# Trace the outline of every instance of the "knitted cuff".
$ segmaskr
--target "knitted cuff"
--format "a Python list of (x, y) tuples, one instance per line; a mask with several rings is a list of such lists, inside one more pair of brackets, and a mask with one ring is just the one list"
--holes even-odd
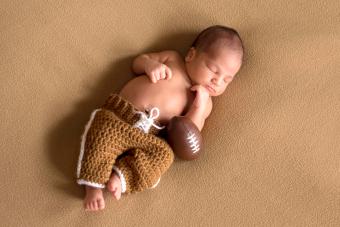
[(161, 178), (157, 179), (159, 180), (149, 189), (152, 189), (158, 186), (159, 183)]
[(105, 188), (105, 185), (98, 183), (87, 181), (82, 179), (78, 179), (77, 182), (79, 185), (85, 185), (97, 188)]

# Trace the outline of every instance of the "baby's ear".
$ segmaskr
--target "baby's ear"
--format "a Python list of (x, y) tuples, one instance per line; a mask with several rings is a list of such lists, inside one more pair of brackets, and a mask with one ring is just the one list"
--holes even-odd
[(191, 47), (188, 52), (185, 58), (185, 62), (189, 62), (192, 61), (193, 57), (194, 58), (196, 54), (196, 49), (193, 47)]

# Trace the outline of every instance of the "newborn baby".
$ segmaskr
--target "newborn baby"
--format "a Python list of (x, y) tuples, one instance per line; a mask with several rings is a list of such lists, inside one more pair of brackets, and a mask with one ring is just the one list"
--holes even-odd
[(201, 130), (212, 109), (212, 101), (211, 97), (221, 95), (237, 73), (242, 65), (243, 53), (243, 46), (241, 38), (234, 29), (222, 26), (213, 26), (204, 30), (199, 34), (184, 58), (175, 51), (169, 50), (156, 53), (142, 54), (134, 59), (132, 67), (134, 73), (140, 75), (128, 82), (122, 89), (119, 94), (112, 94), (101, 108), (94, 111), (86, 127), (82, 140), (77, 172), (77, 183), (85, 185), (86, 193), (84, 201), (85, 209), (93, 211), (104, 209), (105, 205), (102, 189), (106, 186), (116, 199), (120, 199), (122, 193), (132, 193), (155, 187), (159, 182), (161, 176), (170, 166), (174, 159), (173, 152), (165, 140), (155, 135), (175, 116), (186, 116)]

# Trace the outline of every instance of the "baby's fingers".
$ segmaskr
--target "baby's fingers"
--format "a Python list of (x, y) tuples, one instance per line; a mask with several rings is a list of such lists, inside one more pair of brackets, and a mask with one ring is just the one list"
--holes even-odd
[(165, 70), (162, 70), (160, 73), (160, 79), (165, 79), (166, 78), (166, 74)]
[(170, 68), (168, 67), (165, 68), (166, 77), (165, 78), (169, 80), (170, 79), (172, 78), (172, 72)]
[(157, 80), (161, 80), (163, 77), (163, 73), (161, 72), (157, 72), (156, 76), (157, 74)]
[(152, 83), (156, 83), (157, 81), (157, 77), (155, 73), (152, 73), (150, 77), (150, 78), (152, 82)]
[(200, 87), (200, 85), (195, 85), (191, 87), (191, 91), (198, 91)]

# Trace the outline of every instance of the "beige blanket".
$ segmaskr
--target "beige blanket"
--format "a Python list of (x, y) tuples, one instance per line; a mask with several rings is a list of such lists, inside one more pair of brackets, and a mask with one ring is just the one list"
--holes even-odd
[[(112, 0), (94, 1), (89, 0), (75, 1), (33, 1), (1, 0), (0, 5), (0, 128), (1, 204), (0, 208), (1, 226), (340, 226), (340, 4), (338, 0), (320, 1), (254, 1), (250, 0), (204, 1), (185, 0), (181, 1), (116, 1)], [(111, 92), (119, 90), (133, 76), (130, 67), (133, 58), (143, 52), (174, 49), (184, 54), (198, 31), (213, 24), (222, 24), (236, 28), (242, 36), (246, 49), (246, 62), (237, 77), (222, 96), (214, 99), (214, 108), (203, 131), (205, 153), (198, 160), (190, 162), (176, 161), (156, 189), (114, 200), (106, 193), (106, 209), (98, 213), (87, 213), (82, 208), (84, 190), (74, 182), (81, 135), (92, 110), (102, 103)]]

